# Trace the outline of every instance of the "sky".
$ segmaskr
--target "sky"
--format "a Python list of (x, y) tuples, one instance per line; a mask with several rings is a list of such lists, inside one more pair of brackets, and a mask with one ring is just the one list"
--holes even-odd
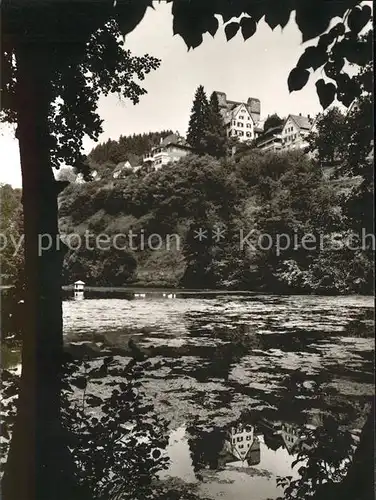
[[(171, 129), (185, 136), (188, 126), (188, 122), (195, 90), (202, 83), (208, 96), (214, 90), (225, 92), (229, 100), (246, 101), (249, 96), (259, 98), (261, 102), (261, 118), (265, 119), (270, 114), (276, 112), (282, 117), (292, 114), (316, 115), (321, 109), (316, 92), (315, 81), (323, 76), (321, 69), (313, 75), (304, 89), (290, 94), (287, 85), (288, 74), (296, 64), (305, 47), (301, 42), (301, 34), (294, 21), (293, 15), (283, 31), (279, 27), (272, 31), (262, 20), (258, 25), (257, 32), (245, 43), (240, 32), (230, 41), (226, 41), (223, 25), (219, 29), (214, 39), (205, 33), (203, 42), (198, 48), (188, 51), (184, 41), (177, 35), (173, 36), (172, 25), (171, 4), (155, 3), (155, 10), (149, 8), (144, 18), (132, 33), (126, 37), (125, 46), (135, 55), (149, 54), (161, 59), (161, 67), (146, 76), (142, 84), (148, 93), (140, 98), (140, 102), (136, 106), (130, 101), (119, 99), (117, 95), (100, 98), (98, 112), (104, 121), (99, 143), (111, 138), (115, 140), (121, 135)], [(16, 187), (21, 187), (21, 178), (18, 143), (10, 126), (0, 124), (0, 183), (8, 183)], [(87, 138), (84, 151), (88, 153), (95, 143)]]

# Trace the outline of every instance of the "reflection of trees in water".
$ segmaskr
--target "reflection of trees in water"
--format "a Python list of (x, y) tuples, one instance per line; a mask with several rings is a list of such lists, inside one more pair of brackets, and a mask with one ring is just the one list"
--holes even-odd
[(354, 397), (342, 395), (336, 390), (327, 385), (332, 376), (329, 372), (322, 370), (318, 373), (314, 374), (308, 374), (302, 370), (296, 370), (286, 374), (280, 390), (274, 397), (274, 403), (278, 408), (278, 414), (277, 419), (287, 421), (295, 422), (301, 425), (307, 420), (307, 413), (312, 415), (314, 414), (329, 415), (336, 419), (339, 425), (350, 425), (363, 417), (366, 412), (365, 408), (370, 401), (371, 397), (358, 395)]
[(197, 477), (200, 470), (207, 468), (214, 470), (218, 469), (219, 465), (219, 456), (223, 448), (225, 437), (225, 431), (219, 427), (215, 427), (210, 430), (205, 430), (198, 425), (192, 424), (187, 428), (188, 440), (194, 471)]
[[(69, 457), (62, 457), (66, 482), (74, 479), (80, 486), (80, 498), (136, 500), (170, 498), (161, 496), (156, 492), (155, 483), (159, 472), (167, 467), (168, 460), (162, 453), (168, 442), (167, 426), (168, 422), (162, 417), (154, 413), (153, 406), (145, 402), (138, 380), (145, 369), (145, 365), (134, 366), (131, 370), (112, 357), (104, 357), (101, 364), (70, 360), (64, 366), (64, 387), (61, 412), (63, 434), (70, 451)], [(9, 450), (9, 441), (14, 428), (17, 398), (19, 393), (19, 376), (2, 368), (1, 373), (3, 383), (0, 392), (2, 402), (0, 414), (0, 421), (2, 430), (1, 455), (6, 457)], [(70, 457), (75, 462), (72, 468)], [(56, 441), (52, 441), (49, 445), (54, 446)]]
[[(192, 318), (188, 315), (187, 320), (187, 327), (190, 337), (208, 338), (210, 347), (203, 341), (195, 350), (199, 356), (208, 360), (205, 366), (198, 370), (198, 378), (203, 379), (213, 377), (228, 380), (229, 374), (234, 364), (238, 362), (242, 357), (247, 355), (253, 349), (263, 349), (262, 336), (253, 332), (251, 326), (243, 323), (237, 323), (236, 318), (230, 326), (225, 323), (214, 323), (213, 318), (209, 317)], [(220, 341), (215, 346), (216, 340)]]
[[(261, 321), (254, 318), (253, 322), (249, 324), (249, 316), (245, 316), (244, 312), (237, 315), (233, 314), (229, 317), (224, 310), (217, 313), (210, 311), (206, 311), (201, 314), (193, 314), (189, 312), (184, 315), (187, 329), (191, 337), (205, 337), (211, 340), (218, 338), (224, 341), (233, 342), (241, 341), (244, 346), (250, 350), (255, 349), (267, 350), (278, 347), (289, 352), (298, 352), (315, 345), (319, 341), (328, 338), (328, 332), (315, 329), (302, 328), (297, 326), (288, 328), (282, 330), (277, 318), (265, 318)], [(269, 331), (267, 335), (258, 333), (258, 328), (262, 322)], [(335, 335), (335, 332), (330, 332), (331, 336)]]
[[(356, 433), (340, 426), (337, 420), (331, 416), (324, 416), (319, 426), (300, 428), (295, 425), (283, 425), (281, 438), (288, 443), (286, 447), (290, 453), (294, 453), (297, 457), (293, 464), (299, 473), (299, 477), (293, 481), (291, 477), (277, 479), (277, 483), (284, 487), (284, 500), (292, 500), (298, 498), (302, 500), (308, 499), (325, 500), (336, 498), (351, 500), (367, 500), (373, 498), (373, 486), (371, 481), (373, 470), (367, 463), (367, 454), (362, 451), (365, 442), (364, 438), (371, 419), (366, 423), (366, 431), (363, 435), (363, 439)], [(364, 472), (368, 475), (369, 479), (357, 480), (358, 490), (354, 486), (353, 478), (355, 469), (357, 474), (361, 476), (361, 466), (365, 466)], [(346, 486), (351, 486), (351, 494)]]

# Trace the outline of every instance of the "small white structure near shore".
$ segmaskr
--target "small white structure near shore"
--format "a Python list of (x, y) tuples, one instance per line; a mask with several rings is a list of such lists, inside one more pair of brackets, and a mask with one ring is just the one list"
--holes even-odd
[(74, 283), (74, 297), (76, 300), (80, 300), (84, 298), (84, 290), (85, 282), (79, 280)]
[(83, 292), (84, 290), (85, 282), (84, 282), (80, 280), (79, 280), (74, 283), (74, 289), (75, 293), (77, 291), (81, 291)]

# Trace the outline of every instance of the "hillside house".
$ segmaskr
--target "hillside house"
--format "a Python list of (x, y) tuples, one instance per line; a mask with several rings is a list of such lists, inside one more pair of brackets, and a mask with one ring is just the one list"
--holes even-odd
[(248, 98), (247, 102), (243, 102), (227, 100), (225, 92), (215, 91), (218, 101), (220, 111), (226, 128), (227, 136), (237, 138), (241, 142), (250, 141), (256, 138), (262, 133), (262, 129), (260, 126), (260, 117), (261, 107), (260, 100), (256, 98)]
[(308, 146), (307, 137), (311, 130), (313, 123), (313, 119), (309, 116), (303, 116), (302, 114), (296, 115), (290, 114), (286, 119), (282, 129), (281, 136), (282, 140), (281, 145), (281, 150), (283, 151), (304, 149)]
[(161, 140), (160, 145), (153, 148), (143, 158), (143, 162), (146, 166), (157, 170), (171, 162), (175, 162), (187, 155), (192, 151), (191, 147), (186, 142), (184, 138), (177, 133), (168, 136)]
[(113, 171), (112, 176), (115, 179), (120, 178), (128, 171), (132, 169), (132, 165), (131, 164), (128, 160), (123, 162), (118, 163)]
[(112, 173), (112, 177), (115, 179), (127, 177), (128, 173), (132, 171), (135, 172), (141, 168), (141, 167), (142, 166), (137, 164), (137, 159), (136, 161), (126, 160), (127, 161), (120, 162), (117, 164)]
[[(83, 184), (86, 182), (82, 173), (78, 173), (74, 182), (77, 184)], [(97, 170), (93, 170), (92, 172), (91, 170), (91, 176), (92, 180), (96, 180), (96, 181), (101, 179), (100, 175), (99, 175)]]

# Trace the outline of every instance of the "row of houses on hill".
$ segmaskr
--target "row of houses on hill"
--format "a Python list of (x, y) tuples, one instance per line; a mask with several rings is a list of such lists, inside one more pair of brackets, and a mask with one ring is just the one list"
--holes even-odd
[[(314, 121), (310, 116), (296, 115), (290, 114), (280, 126), (269, 129), (265, 133), (261, 117), (261, 104), (259, 99), (251, 97), (245, 102), (227, 100), (226, 93), (216, 91), (221, 115), (229, 138), (235, 138), (240, 142), (250, 142), (256, 140), (256, 147), (263, 151), (286, 151), (300, 149), (304, 149), (308, 146), (307, 137), (314, 125)], [(148, 169), (158, 169), (171, 162), (175, 162), (193, 151), (183, 137), (177, 132), (161, 139), (161, 143), (144, 156), (143, 163)]]
[[(280, 126), (269, 129), (264, 132), (264, 127), (261, 118), (261, 103), (259, 99), (254, 97), (249, 97), (246, 102), (229, 100), (225, 92), (215, 91), (226, 131), (228, 137), (236, 139), (240, 142), (247, 142), (256, 141), (256, 148), (265, 151), (285, 151), (307, 148), (307, 137), (314, 125), (314, 121), (310, 116), (296, 115), (290, 114)], [(125, 161), (118, 164), (113, 172), (113, 179), (121, 177), (125, 171), (130, 169), (136, 171), (142, 168), (150, 171), (157, 170), (171, 162), (176, 162), (193, 151), (185, 139), (176, 132), (164, 138), (144, 156), (140, 165), (134, 165), (129, 161)]]
[(283, 151), (299, 149), (303, 149), (307, 147), (307, 137), (314, 125), (314, 121), (309, 115), (307, 116), (290, 114), (280, 126), (264, 131), (264, 127), (261, 117), (261, 103), (259, 99), (252, 97), (248, 98), (246, 102), (228, 100), (226, 94), (223, 92), (216, 91), (219, 106), (226, 129), (228, 137), (237, 138), (239, 142), (248, 142), (256, 139), (256, 147), (261, 150), (270, 151)]

